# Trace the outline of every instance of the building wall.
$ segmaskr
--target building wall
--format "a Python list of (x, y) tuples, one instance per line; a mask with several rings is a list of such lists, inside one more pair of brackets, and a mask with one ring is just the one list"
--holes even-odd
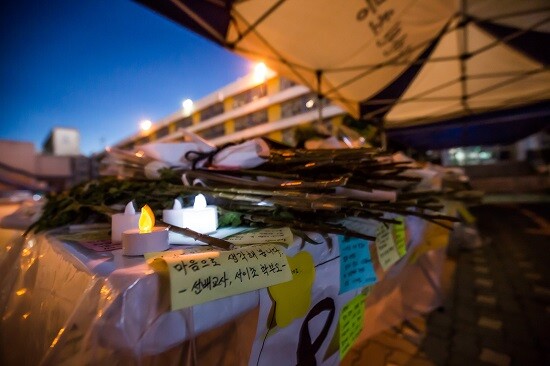
[[(264, 80), (257, 80), (252, 73), (216, 91), (194, 103), (192, 112), (186, 111), (179, 111), (155, 123), (151, 131), (146, 133), (140, 132), (121, 141), (115, 147), (129, 149), (141, 144), (154, 141), (180, 141), (183, 137), (181, 130), (183, 128), (204, 138), (216, 145), (222, 145), (228, 142), (235, 142), (259, 136), (265, 136), (280, 142), (293, 143), (293, 131), (297, 126), (315, 122), (318, 118), (318, 108), (315, 96), (308, 88), (298, 85), (287, 79), (281, 77), (270, 71)], [(326, 102), (323, 106), (323, 118), (339, 122), (344, 114), (343, 110)]]
[(0, 140), (0, 191), (12, 190), (14, 189), (37, 188), (41, 187), (34, 177), (35, 171), (35, 160), (36, 154), (33, 143), (25, 142), (4, 140)]
[(34, 174), (36, 170), (35, 161), (36, 151), (33, 143), (27, 142), (4, 140), (0, 140), (0, 163), (2, 163), (16, 169), (22, 170), (29, 173)]
[(80, 138), (79, 131), (73, 128), (55, 127), (52, 130), (43, 147), (44, 152), (55, 155), (66, 156), (75, 156), (80, 155)]
[(66, 177), (68, 178), (72, 176), (71, 161), (70, 157), (63, 156), (41, 155), (37, 155), (36, 160), (36, 175), (40, 177)]

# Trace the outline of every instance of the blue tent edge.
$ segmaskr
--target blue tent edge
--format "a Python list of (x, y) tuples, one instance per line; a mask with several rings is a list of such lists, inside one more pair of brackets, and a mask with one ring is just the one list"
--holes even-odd
[(488, 112), (478, 115), (464, 116), (437, 123), (403, 128), (387, 129), (388, 140), (392, 143), (401, 146), (411, 147), (421, 151), (445, 149), (462, 146), (484, 146), (500, 144), (510, 144), (539, 131), (550, 125), (550, 100), (516, 108)]

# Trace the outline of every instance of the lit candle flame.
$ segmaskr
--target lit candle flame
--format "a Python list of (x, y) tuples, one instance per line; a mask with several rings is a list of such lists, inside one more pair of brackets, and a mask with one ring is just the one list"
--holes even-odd
[(150, 233), (155, 223), (155, 219), (154, 214), (151, 209), (148, 205), (144, 205), (141, 210), (141, 214), (139, 220), (139, 232), (142, 233)]

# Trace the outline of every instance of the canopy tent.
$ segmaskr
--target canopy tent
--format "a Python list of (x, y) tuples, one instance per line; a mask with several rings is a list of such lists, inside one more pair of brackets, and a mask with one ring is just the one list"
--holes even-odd
[(387, 131), (388, 140), (399, 146), (412, 147), (420, 151), (445, 149), (454, 147), (505, 144), (510, 144), (548, 127), (550, 118), (550, 102), (540, 102), (532, 105), (488, 112), (473, 116), (469, 115), (459, 117), (436, 123), (391, 129)]
[(244, 57), (264, 61), (271, 69), (306, 86), (343, 107), (354, 117), (384, 122), (388, 129), (436, 122), (453, 118), (550, 100), (550, 74), (547, 67), (549, 59), (550, 5), (546, 0), (399, 0), (349, 0), (344, 2), (327, 0), (204, 0), (135, 0)]

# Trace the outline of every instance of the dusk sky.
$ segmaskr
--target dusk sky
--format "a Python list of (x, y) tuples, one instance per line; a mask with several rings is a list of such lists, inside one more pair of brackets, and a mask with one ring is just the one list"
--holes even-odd
[(252, 64), (130, 0), (54, 0), (46, 1), (32, 0), (28, 1), (13, 1), (3, 4), (0, 28), (0, 139), (32, 141), (38, 151), (53, 126), (79, 128), (81, 137), (81, 150), (85, 155), (99, 150), (137, 132), (139, 121), (146, 118), (155, 121), (180, 109), (182, 100), (189, 98), (196, 100), (248, 73)]

